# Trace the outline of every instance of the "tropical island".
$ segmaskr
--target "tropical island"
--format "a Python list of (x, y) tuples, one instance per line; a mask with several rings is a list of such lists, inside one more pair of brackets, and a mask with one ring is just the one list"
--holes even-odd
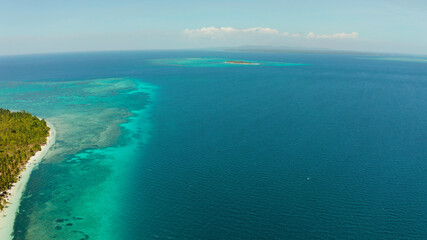
[(225, 63), (229, 64), (233, 64), (248, 65), (261, 65), (258, 63), (254, 62), (250, 62), (238, 60), (228, 60), (230, 61), (226, 61)]
[(0, 108), (0, 211), (3, 210), (10, 196), (10, 191), (14, 184), (19, 181), (21, 177), (20, 174), (25, 168), (30, 159), (38, 152), (42, 150), (42, 146), (47, 144), (48, 138), (50, 134), (50, 129), (45, 120), (36, 117), (24, 111), (16, 112)]

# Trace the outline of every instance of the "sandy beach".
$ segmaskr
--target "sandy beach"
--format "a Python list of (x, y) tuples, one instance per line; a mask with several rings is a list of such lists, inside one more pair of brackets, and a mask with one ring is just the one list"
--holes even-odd
[(13, 239), (13, 228), (16, 216), (19, 209), (21, 198), (26, 187), (26, 185), (30, 177), (32, 170), (35, 169), (46, 154), (50, 147), (54, 144), (56, 135), (55, 129), (51, 123), (46, 122), (50, 129), (49, 133), (49, 137), (47, 138), (47, 142), (35, 155), (31, 157), (27, 164), (25, 169), (21, 172), (19, 181), (15, 183), (13, 187), (8, 191), (9, 195), (7, 198), (8, 199), (8, 203), (4, 209), (0, 213), (0, 240), (6, 240)]

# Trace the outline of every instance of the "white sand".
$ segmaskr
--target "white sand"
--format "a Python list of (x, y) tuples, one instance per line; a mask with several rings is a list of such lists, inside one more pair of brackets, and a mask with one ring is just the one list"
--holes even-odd
[(41, 160), (46, 154), (49, 148), (53, 145), (55, 141), (56, 133), (55, 129), (51, 123), (46, 122), (50, 129), (49, 136), (45, 145), (41, 147), (41, 150), (31, 157), (26, 166), (26, 167), (20, 174), (21, 177), (19, 181), (15, 183), (13, 187), (8, 191), (10, 194), (8, 197), (8, 202), (5, 208), (0, 213), (0, 240), (13, 240), (13, 228), (16, 216), (19, 209), (21, 198), (26, 187), (26, 185), (30, 177), (32, 170), (36, 168)]

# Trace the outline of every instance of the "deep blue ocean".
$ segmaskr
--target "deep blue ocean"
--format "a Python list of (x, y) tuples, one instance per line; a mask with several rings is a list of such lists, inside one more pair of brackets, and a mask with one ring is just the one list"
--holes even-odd
[[(205, 51), (136, 51), (7, 56), (0, 57), (0, 107), (27, 111), (50, 121), (59, 132), (54, 147), (31, 176), (15, 224), (14, 239), (102, 239), (258, 239), (427, 239), (427, 62), (356, 55), (240, 53)], [(239, 65), (221, 64), (225, 60), (244, 60), (265, 63), (260, 65)]]

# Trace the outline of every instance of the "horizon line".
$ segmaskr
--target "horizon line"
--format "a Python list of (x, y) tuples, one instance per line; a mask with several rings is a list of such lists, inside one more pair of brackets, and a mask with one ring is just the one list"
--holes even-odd
[(283, 54), (291, 53), (312, 54), (333, 54), (350, 55), (354, 54), (365, 55), (399, 55), (423, 57), (427, 57), (427, 54), (420, 54), (397, 52), (380, 52), (368, 51), (348, 50), (344, 50), (320, 48), (316, 49), (310, 48), (304, 48), (281, 46), (269, 46), (245, 45), (247, 46), (229, 47), (217, 47), (195, 48), (186, 48), (156, 49), (134, 49), (92, 50), (61, 51), (55, 52), (45, 52), (23, 53), (1, 54), (0, 53), (0, 57), (30, 56), (37, 55), (45, 55), (68, 54), (90, 53), (125, 52), (159, 51), (207, 51), (230, 52), (253, 53), (260, 53)]

